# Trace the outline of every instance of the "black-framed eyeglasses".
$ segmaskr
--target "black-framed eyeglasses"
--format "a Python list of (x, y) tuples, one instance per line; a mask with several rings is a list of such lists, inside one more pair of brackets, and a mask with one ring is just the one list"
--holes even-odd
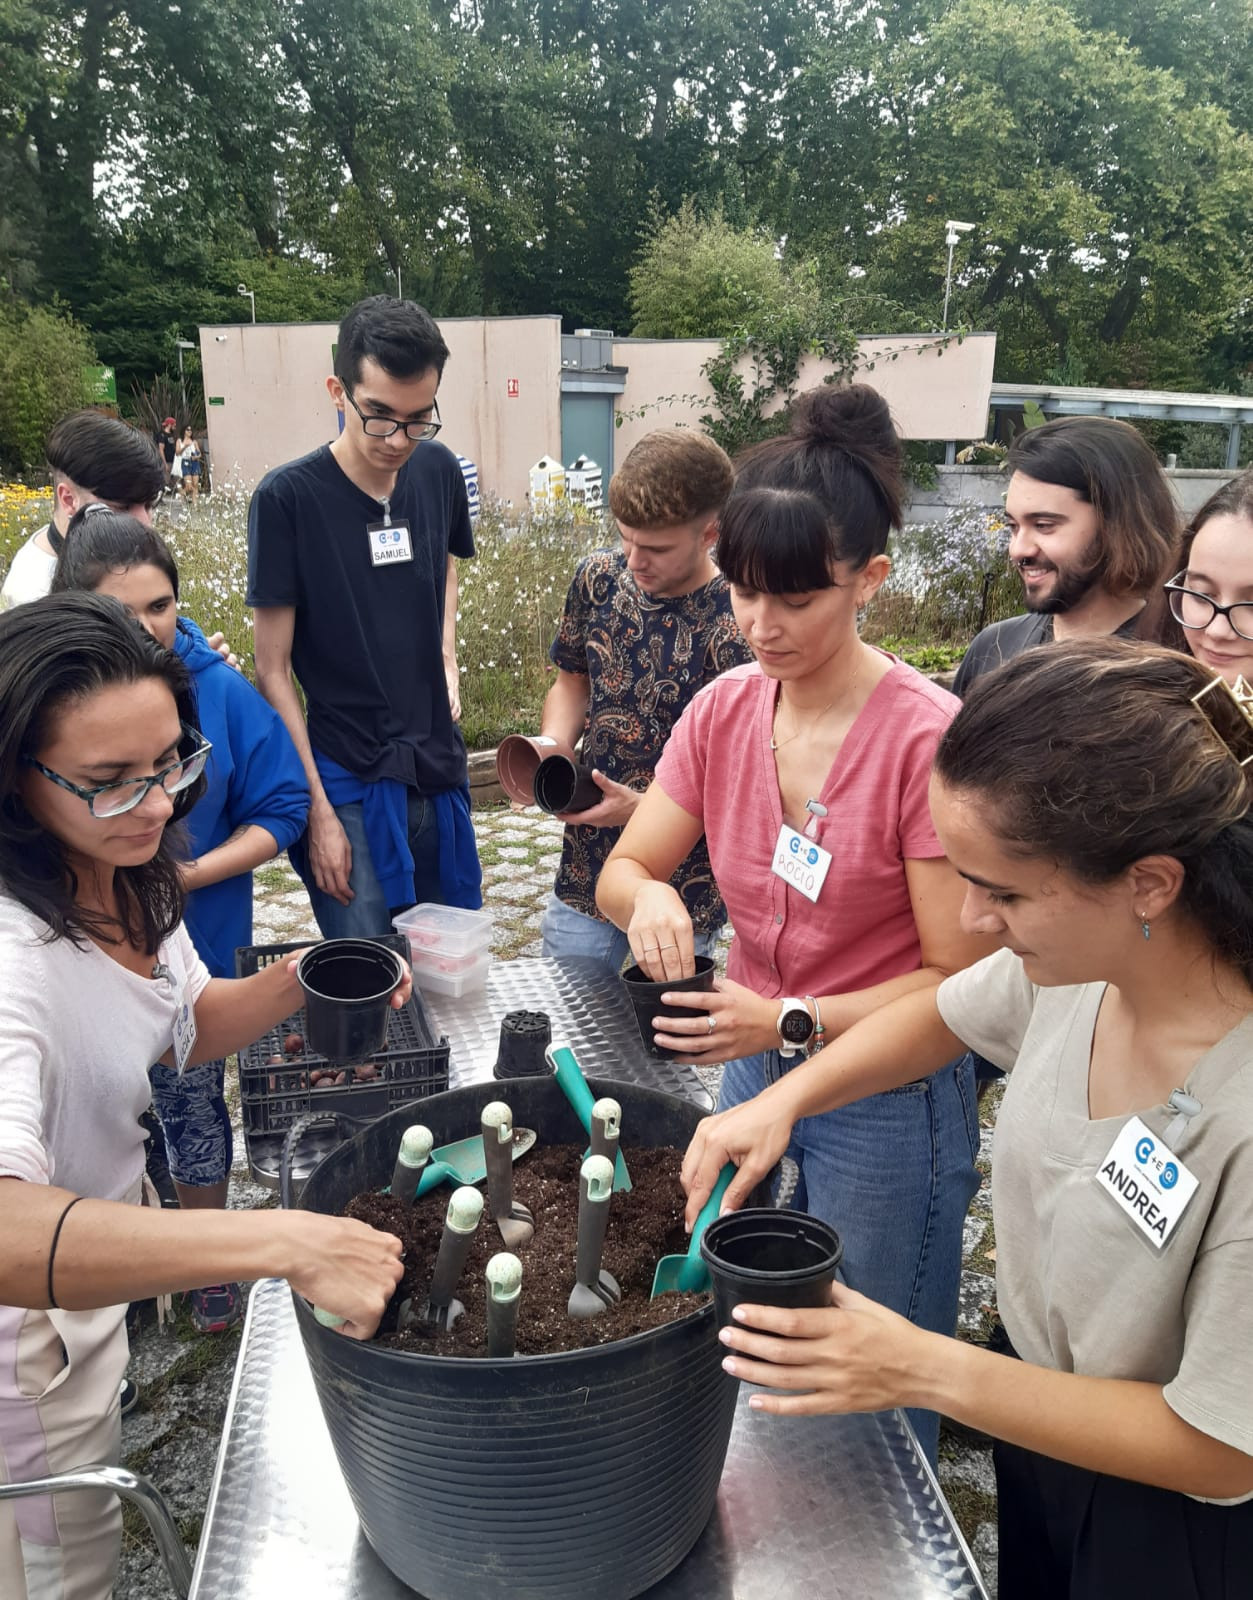
[(52, 782), (86, 802), (92, 815), (100, 819), (118, 816), (137, 807), (155, 786), (160, 785), (166, 794), (173, 795), (189, 787), (204, 771), (212, 745), (195, 730), (183, 726), (184, 737), (198, 739), (198, 748), (152, 776), (120, 780), (92, 787), (76, 785), (32, 757), (24, 757), (25, 762)]
[(434, 415), (432, 420), (403, 423), (386, 417), (368, 416), (362, 412), (350, 392), (345, 388), (343, 393), (361, 420), (364, 432), (370, 437), (389, 438), (402, 429), (411, 441), (418, 442), (436, 437), (442, 426), (436, 401), (431, 402)]
[(1194, 630), (1204, 630), (1219, 615), (1225, 617), (1233, 632), (1243, 639), (1253, 641), (1253, 602), (1240, 602), (1230, 605), (1221, 605), (1205, 594), (1185, 587), (1182, 581), (1186, 574), (1180, 573), (1164, 585), (1172, 615), (1183, 627)]

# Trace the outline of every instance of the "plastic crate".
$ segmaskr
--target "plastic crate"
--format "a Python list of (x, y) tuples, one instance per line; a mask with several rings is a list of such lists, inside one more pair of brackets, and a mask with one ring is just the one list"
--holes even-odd
[[(344, 1084), (324, 1088), (310, 1083), (313, 1071), (334, 1070), (326, 1058), (306, 1048), (288, 1055), (283, 1042), (292, 1033), (305, 1034), (304, 1007), (239, 1052), (242, 1123), (250, 1168), (256, 1181), (272, 1186), (276, 1184), (283, 1137), (299, 1116), (318, 1111), (341, 1113), (364, 1124), (397, 1107), (448, 1088), (450, 1049), (447, 1038), (436, 1035), (416, 987), (406, 1006), (389, 1013), (386, 1046), (370, 1057), (378, 1076), (356, 1081), (350, 1068)], [(236, 953), (236, 975), (244, 978), (310, 945), (309, 942), (239, 948)], [(300, 1167), (306, 1170), (339, 1141), (339, 1135), (320, 1130), (302, 1145)], [(393, 934), (377, 940), (407, 959), (407, 939)]]

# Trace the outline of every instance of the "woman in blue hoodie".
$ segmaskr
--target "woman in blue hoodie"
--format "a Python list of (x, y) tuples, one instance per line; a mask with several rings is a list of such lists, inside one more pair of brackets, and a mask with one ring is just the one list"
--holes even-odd
[[(309, 802), (308, 786), (297, 753), (279, 717), (246, 679), (209, 647), (198, 625), (178, 615), (178, 570), (160, 535), (130, 516), (93, 503), (78, 513), (69, 526), (52, 584), (53, 590), (91, 590), (115, 596), (158, 642), (177, 653), (192, 674), (202, 731), (213, 747), (206, 772), (207, 788), (185, 820), (191, 855), (183, 870), (189, 895), (184, 922), (212, 977), (235, 977), (235, 948), (252, 944), (252, 870), (292, 844), (304, 832)], [(182, 1208), (224, 1208), (232, 1156), (232, 1132), (224, 1094), (225, 1061), (215, 1060), (179, 1073), (159, 1064), (152, 1068), (153, 1100), (165, 1135), (170, 1169)], [(188, 1295), (192, 1320), (201, 1331), (220, 1331), (238, 1319), (240, 1308), (236, 1285), (211, 1285)]]

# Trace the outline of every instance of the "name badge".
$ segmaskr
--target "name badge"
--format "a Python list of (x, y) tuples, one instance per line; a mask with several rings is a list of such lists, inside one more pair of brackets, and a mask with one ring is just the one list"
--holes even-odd
[(409, 524), (404, 519), (366, 525), (371, 562), (375, 567), (413, 561)]
[(185, 984), (180, 994), (178, 1009), (175, 1015), (173, 1029), (173, 1045), (176, 1069), (182, 1074), (190, 1060), (197, 1038), (197, 1031), (195, 1015), (190, 995), (190, 985)]
[(785, 823), (781, 827), (776, 843), (771, 871), (810, 901), (816, 903), (832, 862), (832, 854)]
[(1160, 1249), (1171, 1235), (1198, 1186), (1198, 1180), (1157, 1135), (1153, 1134), (1139, 1117), (1132, 1117), (1122, 1128), (1098, 1170), (1097, 1181), (1153, 1245)]

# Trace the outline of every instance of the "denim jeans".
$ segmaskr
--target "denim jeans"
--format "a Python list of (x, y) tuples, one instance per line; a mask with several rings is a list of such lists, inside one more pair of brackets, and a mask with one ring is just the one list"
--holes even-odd
[[(631, 953), (626, 933), (609, 922), (602, 922), (570, 907), (555, 895), (551, 895), (541, 920), (542, 954), (545, 958), (580, 957), (598, 960), (614, 977), (619, 974)], [(694, 932), (694, 946), (696, 955), (713, 957), (717, 943), (718, 932)]]
[[(979, 1143), (974, 1070), (969, 1054), (928, 1077), (796, 1123), (787, 1153), (801, 1173), (792, 1206), (821, 1218), (837, 1230), (845, 1247), (840, 1275), (848, 1285), (929, 1330), (951, 1336), (955, 1332), (962, 1261), (963, 1223), (980, 1180), (975, 1164)], [(720, 1111), (748, 1100), (782, 1075), (789, 1065), (774, 1051), (729, 1063), (724, 1072), (718, 1105)], [(910, 1419), (933, 1465), (938, 1447), (938, 1417), (930, 1411), (909, 1411)]]
[[(366, 837), (362, 803), (355, 802), (336, 808), (336, 814), (347, 835), (353, 853), (349, 884), (354, 896), (346, 907), (311, 882), (307, 886), (314, 917), (324, 938), (375, 937), (392, 933), (391, 915), (407, 906), (388, 906), (373, 866)], [(438, 821), (435, 804), (412, 789), (408, 791), (407, 839), (415, 862), (415, 903), (443, 903), (440, 878)]]

